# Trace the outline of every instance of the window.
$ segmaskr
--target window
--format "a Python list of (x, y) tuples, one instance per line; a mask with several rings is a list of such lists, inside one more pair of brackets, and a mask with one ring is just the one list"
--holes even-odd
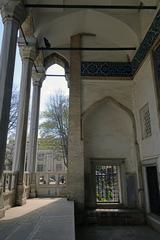
[(44, 154), (40, 153), (38, 153), (37, 158), (39, 161), (45, 160), (44, 159)]
[(141, 125), (142, 135), (142, 139), (144, 139), (150, 137), (152, 135), (151, 122), (149, 107), (149, 106), (148, 102), (144, 107), (141, 108), (140, 113)]
[(120, 182), (119, 184), (120, 176), (119, 178), (120, 172), (120, 167), (115, 165), (108, 165), (110, 166), (104, 165), (97, 165), (95, 169), (96, 181), (96, 202), (99, 203), (120, 203)]
[(37, 172), (43, 172), (43, 165), (42, 164), (38, 164), (37, 167)]

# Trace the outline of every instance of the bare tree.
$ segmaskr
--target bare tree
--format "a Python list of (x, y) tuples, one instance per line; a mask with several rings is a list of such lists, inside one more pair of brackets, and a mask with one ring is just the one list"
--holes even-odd
[(19, 100), (19, 92), (16, 87), (13, 87), (12, 94), (11, 102), (10, 113), (8, 129), (8, 137), (6, 149), (5, 160), (5, 169), (7, 170), (11, 170), (12, 168), (13, 156), (14, 150), (15, 136), (17, 120), (18, 116)]
[(46, 106), (46, 111), (44, 111), (41, 115), (44, 120), (40, 126), (40, 133), (41, 137), (50, 137), (54, 138), (56, 143), (58, 142), (60, 147), (63, 154), (64, 162), (65, 166), (67, 166), (68, 160), (68, 122), (69, 106), (69, 102), (68, 97), (64, 95), (63, 91), (59, 91), (54, 95), (49, 97), (49, 99)]
[(8, 142), (6, 147), (5, 160), (5, 170), (10, 171), (12, 170), (13, 157), (14, 153), (15, 140), (10, 138)]
[(19, 100), (19, 93), (17, 89), (15, 88), (17, 87), (13, 87), (12, 96), (11, 102), (10, 115), (9, 119), (8, 132), (8, 136), (13, 135), (11, 134), (15, 134), (17, 121), (18, 117)]

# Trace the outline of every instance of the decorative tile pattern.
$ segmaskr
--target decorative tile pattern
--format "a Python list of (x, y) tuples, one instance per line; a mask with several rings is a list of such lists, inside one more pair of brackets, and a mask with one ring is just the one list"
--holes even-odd
[(160, 33), (160, 11), (159, 11), (154, 20), (146, 35), (144, 39), (140, 45), (140, 46), (134, 58), (133, 59), (132, 63), (133, 75), (135, 74), (139, 67), (139, 66), (142, 62), (146, 56), (148, 52), (151, 48), (157, 38)]
[(160, 111), (160, 46), (154, 51), (153, 56), (154, 70), (155, 76), (155, 80), (156, 88), (158, 103), (158, 108)]
[(84, 76), (96, 76), (125, 77), (130, 77), (134, 76), (139, 67), (151, 48), (160, 33), (160, 11), (159, 11), (155, 18), (144, 39), (140, 45), (140, 46), (131, 63), (123, 62), (82, 62), (81, 67), (81, 75)]
[(121, 76), (126, 77), (131, 77), (132, 75), (132, 68), (130, 63), (112, 62), (82, 62), (81, 67), (81, 75), (84, 76), (112, 76), (117, 77)]
[[(157, 89), (160, 91), (160, 48), (159, 46), (154, 52), (154, 61), (155, 73), (156, 79)], [(159, 91), (159, 95), (160, 93)]]

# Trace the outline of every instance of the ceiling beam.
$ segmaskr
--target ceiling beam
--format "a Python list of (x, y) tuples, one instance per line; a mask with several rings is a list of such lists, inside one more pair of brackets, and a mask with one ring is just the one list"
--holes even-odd
[(38, 50), (53, 51), (135, 51), (136, 49), (136, 47), (119, 47), (113, 48), (115, 47), (109, 48), (110, 47), (105, 48), (95, 47), (82, 47), (78, 48), (68, 47), (53, 47), (49, 48), (41, 47), (39, 48), (38, 49)]
[(110, 10), (156, 10), (157, 8), (157, 6), (153, 5), (120, 5), (73, 5), (69, 4), (71, 5), (64, 4), (66, 5), (50, 4), (25, 4), (25, 7), (30, 8), (44, 8), (61, 9), (93, 9)]

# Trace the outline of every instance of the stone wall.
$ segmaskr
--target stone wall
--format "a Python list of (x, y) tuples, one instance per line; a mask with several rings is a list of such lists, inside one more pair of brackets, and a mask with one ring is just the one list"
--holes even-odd
[[(138, 73), (136, 75), (134, 81), (134, 110), (137, 126), (137, 135), (140, 146), (141, 151), (141, 160), (148, 159), (159, 155), (160, 153), (160, 149), (159, 145), (160, 141), (160, 131), (159, 126), (157, 102), (156, 91), (154, 81), (154, 75), (152, 59), (151, 55), (149, 55), (145, 62), (142, 66)], [(139, 110), (148, 102), (149, 106), (149, 107), (151, 122), (152, 135), (149, 137), (143, 140), (142, 141), (141, 123)]]
[[(160, 130), (159, 126), (160, 126), (158, 110), (158, 101), (155, 81), (155, 77), (153, 61), (152, 54), (149, 54), (138, 73), (136, 75), (134, 81), (134, 112), (136, 121), (137, 129), (137, 135), (140, 148), (140, 153), (143, 171), (144, 187), (145, 204), (146, 212), (149, 213), (151, 212), (150, 206), (149, 195), (149, 191), (147, 182), (146, 167), (151, 166), (157, 166), (157, 172), (159, 184), (159, 190), (160, 188)], [(142, 128), (142, 119), (140, 115), (140, 111), (147, 103), (149, 107), (150, 118), (151, 134), (146, 138), (143, 137)]]

